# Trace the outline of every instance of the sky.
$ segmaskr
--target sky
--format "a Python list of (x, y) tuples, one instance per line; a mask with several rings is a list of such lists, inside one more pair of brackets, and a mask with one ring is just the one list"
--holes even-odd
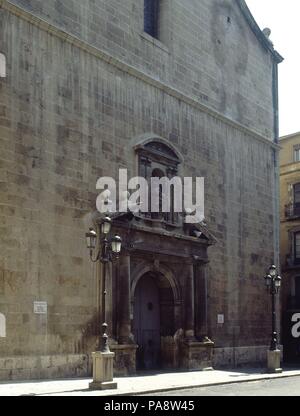
[(284, 62), (279, 65), (279, 86), (280, 136), (284, 136), (290, 134), (300, 131), (300, 111), (299, 107), (300, 99), (300, 26), (299, 22), (300, 14), (300, 0), (246, 0), (248, 6), (261, 29), (267, 27), (271, 29), (272, 33), (270, 38), (274, 44), (275, 49), (285, 58)]

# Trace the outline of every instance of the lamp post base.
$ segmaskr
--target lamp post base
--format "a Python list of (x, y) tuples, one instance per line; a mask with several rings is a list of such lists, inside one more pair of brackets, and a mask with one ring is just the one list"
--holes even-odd
[(93, 381), (89, 385), (90, 390), (95, 390), (116, 389), (117, 387), (117, 383), (113, 381), (113, 362), (115, 354), (111, 352), (106, 353), (102, 352), (92, 352), (93, 366)]
[(89, 383), (89, 389), (92, 390), (108, 390), (117, 389), (117, 383), (115, 382), (93, 382)]
[(273, 350), (275, 351), (268, 350), (267, 354), (268, 368), (268, 373), (282, 373), (281, 362), (281, 351), (279, 350)]

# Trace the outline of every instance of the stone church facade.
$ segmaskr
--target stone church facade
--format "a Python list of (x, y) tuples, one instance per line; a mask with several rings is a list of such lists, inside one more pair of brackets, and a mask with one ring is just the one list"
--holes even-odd
[(140, 368), (184, 368), (191, 369), (261, 363), (265, 360), (271, 331), (271, 315), (268, 295), (264, 289), (263, 277), (270, 263), (278, 263), (278, 123), (277, 68), (282, 59), (265, 33), (261, 32), (243, 0), (162, 0), (158, 2), (139, 0), (48, 0), (0, 0), (0, 350), (0, 379), (44, 378), (89, 375), (91, 371), (91, 352), (97, 348), (101, 319), (102, 265), (90, 263), (84, 233), (99, 221), (96, 209), (96, 182), (100, 176), (118, 177), (119, 168), (128, 169), (128, 175), (150, 177), (157, 171), (170, 175), (205, 178), (205, 224), (187, 224), (182, 216), (115, 215), (112, 228), (124, 239), (120, 259), (110, 267), (107, 291), (107, 315), (111, 349), (115, 352), (115, 374), (133, 373)]

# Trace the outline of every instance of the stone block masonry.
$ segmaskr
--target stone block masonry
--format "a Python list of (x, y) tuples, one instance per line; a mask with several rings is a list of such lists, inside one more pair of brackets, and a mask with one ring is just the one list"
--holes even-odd
[[(12, 1), (0, 0), (0, 52), (6, 55), (7, 78), (0, 78), (0, 311), (6, 318), (6, 338), (0, 338), (0, 379), (87, 375), (90, 363), (89, 354), (95, 350), (99, 329), (99, 267), (90, 264), (85, 245), (85, 233), (92, 222), (96, 198), (96, 181), (101, 176), (117, 176), (118, 168), (127, 168), (130, 175), (137, 175), (137, 162), (133, 146), (144, 134), (162, 137), (175, 146), (184, 158), (179, 175), (205, 177), (205, 214), (207, 222), (218, 243), (209, 250), (208, 283), (208, 329), (217, 349), (268, 345), (270, 318), (267, 294), (263, 290), (262, 276), (275, 255), (274, 240), (277, 224), (274, 216), (275, 188), (274, 152), (278, 151), (273, 141), (272, 55), (262, 47), (234, 2), (213, 0), (166, 2), (164, 34), (156, 42), (143, 35), (143, 2), (130, 0), (66, 1)], [(34, 314), (34, 302), (47, 302), (47, 315)], [(134, 368), (133, 352), (130, 347), (125, 359), (118, 357), (119, 362), (127, 361)], [(224, 324), (217, 323), (218, 314), (224, 314)]]

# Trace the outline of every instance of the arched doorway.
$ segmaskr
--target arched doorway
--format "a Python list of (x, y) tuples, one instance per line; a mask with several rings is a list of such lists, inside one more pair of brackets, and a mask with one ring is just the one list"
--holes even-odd
[(138, 370), (152, 370), (162, 367), (169, 366), (165, 358), (168, 354), (164, 351), (165, 339), (174, 337), (174, 299), (172, 289), (167, 279), (161, 273), (148, 272), (140, 278), (135, 289), (134, 298), (134, 310), (133, 331), (136, 342), (138, 346), (136, 361)]

